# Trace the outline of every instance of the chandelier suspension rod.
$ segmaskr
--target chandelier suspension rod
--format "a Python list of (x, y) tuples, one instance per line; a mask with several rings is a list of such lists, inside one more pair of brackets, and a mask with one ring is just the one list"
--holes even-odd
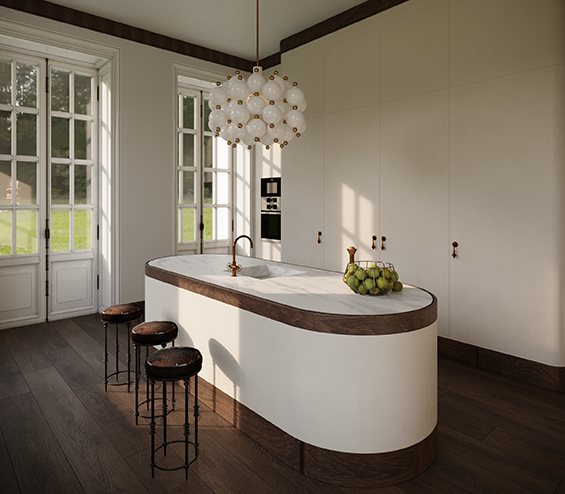
[(256, 24), (256, 65), (259, 66), (259, 0), (256, 0), (256, 11), (257, 15)]

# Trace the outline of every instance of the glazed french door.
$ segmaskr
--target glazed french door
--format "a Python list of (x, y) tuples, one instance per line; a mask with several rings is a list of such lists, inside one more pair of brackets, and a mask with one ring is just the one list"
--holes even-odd
[(92, 68), (16, 54), (3, 53), (0, 57), (0, 328), (89, 313), (97, 309), (97, 243), (96, 239), (97, 211), (97, 187), (98, 123), (96, 90), (98, 73)]
[(177, 253), (199, 254), (204, 253), (227, 253), (230, 247), (233, 227), (232, 214), (232, 150), (223, 139), (216, 139), (208, 126), (208, 118), (210, 110), (206, 91), (180, 86), (178, 97), (178, 158), (177, 175), (178, 179), (177, 226)]

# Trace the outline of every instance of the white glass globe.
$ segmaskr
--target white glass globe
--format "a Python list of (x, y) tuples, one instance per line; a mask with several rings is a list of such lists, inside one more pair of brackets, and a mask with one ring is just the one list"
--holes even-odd
[(291, 128), (297, 128), (301, 126), (305, 120), (305, 119), (302, 113), (298, 110), (290, 110), (287, 115), (286, 118), (287, 125)]
[(264, 135), (266, 131), (266, 126), (265, 122), (260, 119), (252, 119), (247, 126), (247, 130), (250, 136), (255, 137), (260, 137)]
[(274, 124), (280, 121), (282, 116), (282, 113), (280, 109), (277, 105), (269, 105), (271, 104), (265, 106), (262, 113), (263, 120), (268, 124)]
[(247, 107), (250, 113), (254, 115), (261, 115), (262, 112), (266, 105), (266, 103), (263, 98), (262, 98), (258, 96), (253, 96), (255, 97), (250, 98), (247, 104)]
[(217, 105), (222, 105), (227, 99), (227, 93), (225, 89), (219, 86), (215, 86), (217, 87), (212, 88), (209, 94), (209, 100), (212, 104), (213, 102), (214, 107)]
[(264, 97), (268, 100), (276, 100), (281, 96), (282, 90), (280, 86), (274, 81), (269, 81), (262, 87), (262, 93)]
[(214, 130), (218, 127), (222, 128), (226, 125), (228, 118), (226, 113), (222, 110), (218, 109), (215, 109), (210, 113), (208, 121), (210, 129)]
[(238, 104), (233, 106), (230, 112), (230, 115), (232, 122), (241, 123), (247, 123), (250, 117), (250, 113), (247, 107), (243, 104)]
[(288, 104), (292, 106), (296, 106), (300, 105), (305, 98), (303, 93), (302, 90), (295, 86), (291, 87), (293, 88), (287, 90), (286, 95), (286, 99)]
[(259, 72), (255, 72), (248, 77), (247, 83), (249, 90), (253, 93), (258, 92), (260, 93), (266, 81), (263, 75)]
[(242, 80), (237, 80), (231, 84), (230, 91), (233, 99), (237, 101), (237, 100), (241, 100), (246, 101), (250, 93), (249, 89), (246, 83)]

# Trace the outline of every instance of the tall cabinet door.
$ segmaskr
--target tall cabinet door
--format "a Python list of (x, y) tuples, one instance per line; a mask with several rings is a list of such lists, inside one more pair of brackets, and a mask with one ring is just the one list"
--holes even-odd
[(427, 289), (438, 297), (438, 333), (446, 336), (449, 332), (449, 263), (448, 259), (449, 225), (449, 109), (448, 90), (385, 102), (381, 106), (381, 202), (381, 236), (378, 241), (380, 259), (393, 263), (400, 274), (401, 281)]
[[(324, 268), (324, 219), (323, 215), (324, 195), (323, 172), (324, 167), (323, 158), (323, 117), (317, 117), (309, 120), (307, 138), (294, 139), (290, 145), (284, 148), (284, 158), (281, 189), (282, 199), (282, 232), (281, 237), (282, 261), (320, 268)], [(284, 166), (284, 163), (291, 163), (295, 161), (308, 163), (306, 167)], [(318, 232), (322, 233), (318, 244)]]
[[(343, 270), (348, 260), (347, 248), (354, 245), (357, 249), (356, 260), (372, 260), (375, 254), (370, 250), (371, 232), (378, 231), (379, 211), (379, 180), (378, 105), (339, 112), (325, 116), (324, 129), (324, 219), (325, 225), (324, 240), (324, 268), (334, 270)], [(355, 156), (355, 163), (351, 163), (351, 156)]]
[[(451, 188), (451, 240), (458, 243), (456, 258), (450, 260), (451, 312), (451, 338), (514, 355), (528, 355), (533, 359), (550, 364), (554, 350), (559, 344), (559, 337), (548, 328), (559, 327), (558, 321), (551, 321), (563, 300), (558, 300), (560, 282), (555, 264), (557, 245), (552, 221), (562, 213), (552, 210), (555, 178), (551, 141), (553, 137), (552, 120), (546, 117), (552, 114), (552, 67), (490, 80), (480, 83), (458, 87), (451, 90)], [(531, 334), (535, 327), (540, 333), (535, 347), (531, 347)], [(479, 107), (475, 101), (483, 101)]]

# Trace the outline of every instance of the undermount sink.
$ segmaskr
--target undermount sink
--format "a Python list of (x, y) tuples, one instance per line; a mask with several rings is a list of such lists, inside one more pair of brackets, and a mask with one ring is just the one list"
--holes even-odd
[(268, 279), (272, 278), (290, 276), (302, 274), (305, 273), (302, 271), (294, 270), (282, 267), (266, 265), (260, 265), (258, 266), (254, 266), (244, 267), (237, 272), (238, 276), (244, 276), (251, 277), (257, 279)]

